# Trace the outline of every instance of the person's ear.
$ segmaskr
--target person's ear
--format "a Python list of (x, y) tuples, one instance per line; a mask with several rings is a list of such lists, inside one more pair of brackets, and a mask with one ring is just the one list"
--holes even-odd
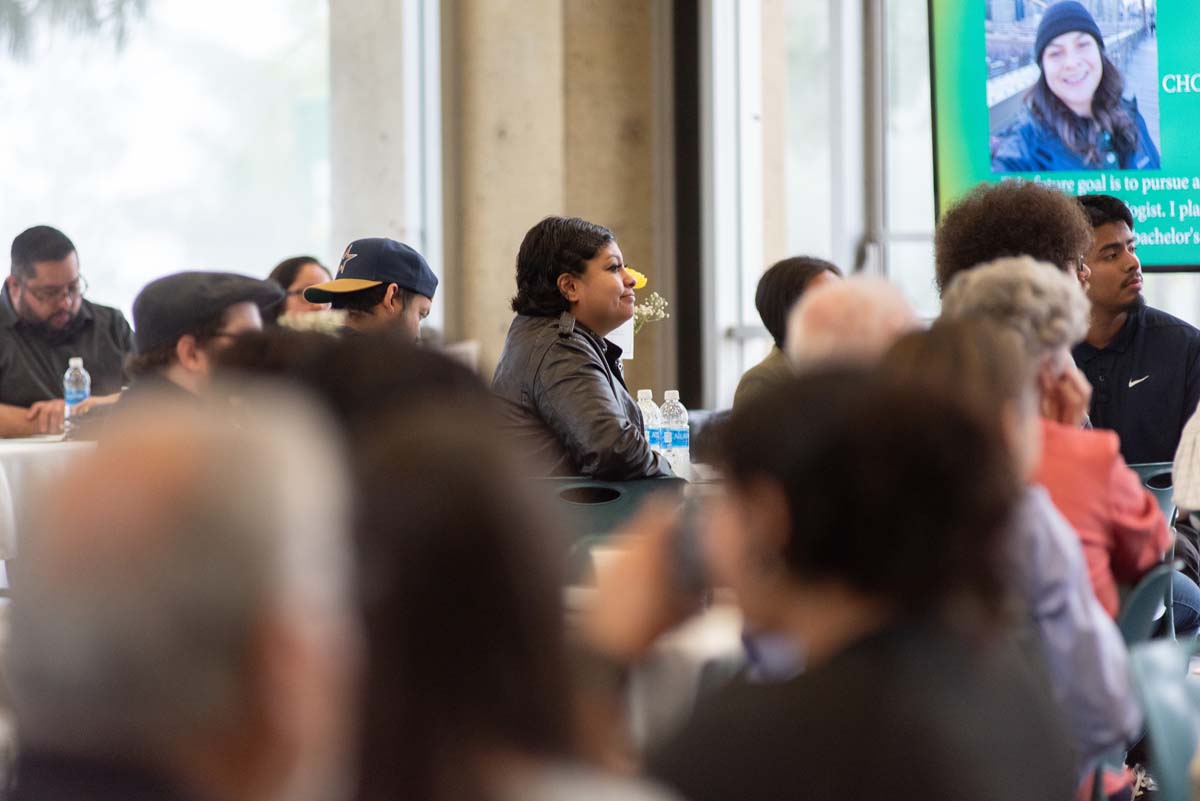
[(576, 303), (579, 299), (579, 294), (577, 276), (565, 271), (559, 275), (557, 279), (557, 286), (560, 292), (569, 303)]
[(402, 305), (400, 302), (399, 295), (400, 289), (396, 283), (389, 284), (385, 293), (383, 304), (384, 309), (391, 314), (398, 314), (402, 309)]
[(10, 297), (20, 290), (20, 286), (19, 281), (16, 276), (9, 275), (6, 279), (6, 283), (9, 291)]
[(175, 345), (175, 351), (176, 359), (183, 368), (189, 372), (199, 372), (203, 370), (207, 357), (195, 336), (186, 333), (178, 339)]

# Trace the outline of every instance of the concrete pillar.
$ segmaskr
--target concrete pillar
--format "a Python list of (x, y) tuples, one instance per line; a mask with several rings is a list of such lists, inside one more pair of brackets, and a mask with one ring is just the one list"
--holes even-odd
[(419, 234), (405, 227), (405, 141), (404, 65), (402, 49), (395, 44), (404, 40), (402, 4), (393, 0), (330, 0), (331, 152), (332, 243), (338, 256), (349, 241), (364, 236), (386, 236), (413, 243)]
[(763, 170), (763, 268), (791, 255), (788, 246), (788, 211), (786, 159), (787, 155), (788, 89), (788, 61), (787, 42), (788, 20), (786, 0), (762, 0), (763, 65), (762, 70), (763, 94), (763, 150), (767, 165), (775, 165)]
[[(654, 84), (651, 71), (653, 61), (652, 0), (564, 0), (565, 72), (564, 76), (566, 173), (565, 212), (609, 226), (615, 233), (627, 263), (648, 275), (650, 283), (641, 293), (642, 297), (655, 290), (670, 302), (674, 297), (672, 264), (655, 264)], [(667, 387), (657, 384), (655, 371), (661, 338), (669, 335), (670, 321), (648, 324), (636, 338), (635, 358), (626, 364), (626, 377), (632, 391), (638, 386), (655, 388), (659, 394)]]

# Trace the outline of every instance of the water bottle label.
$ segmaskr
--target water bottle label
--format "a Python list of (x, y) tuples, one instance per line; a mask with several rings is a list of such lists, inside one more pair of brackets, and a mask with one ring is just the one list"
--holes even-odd
[(689, 448), (689, 430), (686, 428), (664, 428), (662, 432), (663, 449), (682, 449)]
[(649, 427), (647, 430), (647, 437), (652, 448), (658, 449), (662, 447), (663, 439), (663, 430), (659, 427)]
[(71, 406), (77, 405), (87, 400), (89, 393), (84, 390), (70, 390), (65, 392), (65, 401), (66, 405)]

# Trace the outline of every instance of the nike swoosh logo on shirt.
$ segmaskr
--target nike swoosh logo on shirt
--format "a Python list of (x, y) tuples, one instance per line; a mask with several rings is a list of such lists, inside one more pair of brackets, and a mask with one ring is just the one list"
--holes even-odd
[(1128, 383), (1128, 387), (1131, 388), (1147, 380), (1151, 376), (1147, 375), (1143, 377), (1135, 380), (1131, 379)]

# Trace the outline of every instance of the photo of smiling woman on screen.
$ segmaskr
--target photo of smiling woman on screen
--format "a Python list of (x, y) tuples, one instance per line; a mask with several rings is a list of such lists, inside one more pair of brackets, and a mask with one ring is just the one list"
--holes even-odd
[(1135, 99), (1125, 96), (1125, 81), (1106, 49), (1105, 40), (1094, 17), (1082, 4), (1069, 0), (1048, 7), (1038, 26), (1032, 56), (1041, 74), (1025, 95), (1022, 109), (1014, 122), (992, 138), (992, 172), (1076, 171), (1106, 169), (1136, 170), (1160, 168), (1160, 156)]

